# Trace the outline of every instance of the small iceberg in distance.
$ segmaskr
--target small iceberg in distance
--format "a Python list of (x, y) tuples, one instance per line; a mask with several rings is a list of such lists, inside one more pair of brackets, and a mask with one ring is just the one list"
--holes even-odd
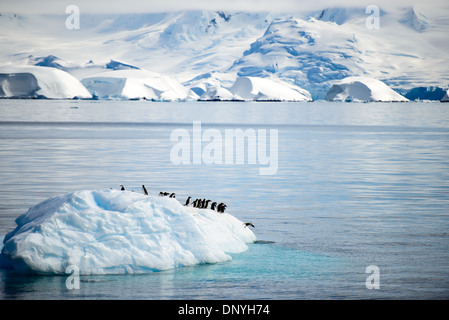
[(256, 241), (254, 233), (239, 220), (230, 214), (184, 206), (177, 200), (173, 198), (149, 196), (129, 191), (109, 190), (84, 190), (50, 198), (32, 207), (16, 219), (17, 227), (4, 237), (2, 250), (0, 256), (0, 266), (21, 273), (54, 274), (65, 274), (67, 266), (75, 265), (82, 275), (107, 274), (126, 274), (145, 273), (198, 264), (224, 262), (232, 259), (229, 254), (245, 252), (248, 248), (247, 244)]
[(449, 102), (449, 88), (446, 92), (446, 93), (442, 99), (441, 98), (441, 102)]
[(409, 100), (393, 90), (381, 81), (371, 78), (353, 76), (355, 77), (348, 77), (341, 80), (335, 81), (328, 91), (327, 94), (326, 100), (330, 101), (361, 102), (405, 102)]

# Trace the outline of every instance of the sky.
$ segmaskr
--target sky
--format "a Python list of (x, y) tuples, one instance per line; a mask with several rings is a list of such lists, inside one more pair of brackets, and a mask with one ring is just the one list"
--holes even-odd
[(118, 0), (101, 1), (94, 0), (0, 0), (0, 12), (13, 12), (19, 14), (45, 13), (54, 14), (60, 13), (65, 14), (66, 7), (70, 5), (77, 5), (82, 13), (135, 13), (176, 11), (197, 9), (204, 10), (249, 11), (288, 12), (301, 12), (322, 9), (328, 7), (355, 6), (361, 7), (371, 5), (376, 5), (384, 9), (392, 6), (399, 7), (405, 7), (414, 6), (420, 8), (436, 9), (437, 8), (449, 8), (449, 2), (446, 0), (331, 0), (316, 0), (312, 1), (292, 0), (224, 0), (220, 1), (210, 0)]

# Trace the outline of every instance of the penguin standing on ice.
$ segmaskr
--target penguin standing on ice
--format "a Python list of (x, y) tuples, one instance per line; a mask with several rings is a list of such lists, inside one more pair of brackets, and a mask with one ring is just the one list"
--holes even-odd
[(211, 210), (215, 210), (217, 203), (218, 202), (213, 202), (211, 205)]
[(254, 228), (256, 227), (250, 222), (247, 223), (244, 223), (244, 226), (245, 228), (250, 226)]
[(125, 191), (125, 189), (123, 185), (119, 185), (121, 186), (121, 191)]
[(205, 209), (207, 209), (208, 205), (211, 200), (206, 200), (206, 202), (204, 206)]
[(147, 190), (144, 185), (142, 185), (142, 188), (145, 195), (149, 195), (148, 194)]
[(175, 198), (175, 193), (171, 193), (169, 196), (169, 198)]
[(189, 196), (186, 201), (185, 206), (188, 206), (190, 202), (191, 197)]
[(217, 208), (217, 212), (224, 213), (225, 210), (227, 206), (223, 203), (220, 203)]

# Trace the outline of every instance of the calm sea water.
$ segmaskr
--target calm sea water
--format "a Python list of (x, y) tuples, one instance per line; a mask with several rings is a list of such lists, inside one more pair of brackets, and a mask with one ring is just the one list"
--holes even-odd
[[(144, 183), (150, 193), (175, 192), (181, 202), (189, 195), (221, 199), (229, 205), (227, 211), (243, 221), (253, 221), (257, 238), (268, 242), (251, 244), (248, 251), (234, 255), (231, 262), (182, 268), (143, 275), (99, 276), (81, 277), (80, 290), (67, 290), (63, 276), (23, 276), (0, 270), (0, 299), (449, 299), (449, 105), (440, 103), (241, 103), (175, 103), (22, 100), (0, 100), (0, 238), (15, 227), (14, 219), (32, 206), (54, 195), (81, 189), (101, 189), (118, 188), (121, 183), (137, 192)], [(169, 158), (174, 143), (169, 140), (174, 129), (192, 130), (193, 121), (201, 121), (202, 129), (216, 129), (224, 134), (226, 129), (278, 129), (278, 170), (275, 175), (259, 175), (260, 164), (174, 165)], [(379, 289), (368, 289), (366, 268), (372, 265), (379, 267)]]

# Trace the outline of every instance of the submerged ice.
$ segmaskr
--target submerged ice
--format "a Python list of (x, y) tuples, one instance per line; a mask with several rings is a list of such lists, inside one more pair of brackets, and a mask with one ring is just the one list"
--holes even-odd
[(238, 253), (247, 250), (247, 244), (256, 241), (254, 233), (239, 220), (230, 214), (183, 206), (178, 200), (172, 198), (148, 196), (128, 191), (109, 190), (99, 191), (78, 191), (68, 194), (52, 197), (33, 207), (16, 219), (17, 228), (4, 237), (0, 261), (2, 267), (25, 273), (64, 274), (68, 266), (74, 265), (79, 268), (81, 274), (111, 274), (142, 273), (198, 264), (223, 262), (231, 259), (228, 253)]

